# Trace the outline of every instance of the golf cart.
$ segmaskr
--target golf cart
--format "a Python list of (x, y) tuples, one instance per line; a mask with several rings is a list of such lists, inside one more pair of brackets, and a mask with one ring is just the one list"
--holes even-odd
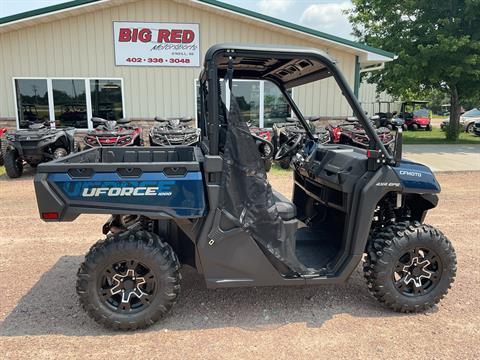
[(428, 131), (432, 130), (430, 110), (427, 109), (428, 101), (420, 101), (416, 100), (414, 101), (406, 101), (402, 102), (401, 107), (400, 114), (397, 116), (405, 122), (405, 127), (409, 130), (415, 131), (421, 129)]
[[(307, 285), (345, 283), (365, 256), (364, 270), (370, 292), (385, 306), (400, 312), (419, 312), (431, 308), (446, 294), (455, 276), (456, 258), (451, 243), (440, 231), (424, 223), (426, 212), (437, 205), (440, 187), (429, 167), (401, 159), (401, 128), (396, 134), (395, 150), (392, 154), (383, 145), (340, 71), (326, 53), (312, 49), (254, 45), (220, 44), (208, 49), (199, 79), (199, 105), (198, 122), (201, 129), (201, 138), (198, 146), (134, 148), (94, 148), (39, 166), (34, 182), (40, 216), (44, 221), (72, 221), (83, 213), (114, 214), (102, 228), (106, 238), (93, 245), (78, 271), (76, 288), (82, 305), (95, 320), (108, 327), (119, 329), (135, 329), (149, 326), (166, 314), (178, 299), (181, 285), (180, 266), (189, 264), (202, 274), (208, 288)], [(303, 146), (292, 159), (294, 188), (290, 199), (270, 187), (258, 149), (240, 110), (235, 96), (231, 96), (229, 105), (222, 102), (220, 82), (223, 77), (231, 90), (232, 79), (253, 79), (270, 81), (279, 88), (305, 130)], [(287, 89), (327, 78), (333, 78), (368, 135), (371, 145), (366, 149), (340, 144), (319, 144)]]
[[(391, 130), (397, 127), (404, 127), (404, 120), (397, 116), (397, 111), (391, 112), (391, 106), (392, 102), (388, 101), (378, 101), (373, 104), (374, 111), (377, 116), (375, 119), (372, 119), (376, 128), (386, 127)], [(385, 112), (382, 111), (382, 105), (387, 105), (387, 111)], [(378, 105), (378, 112), (375, 112), (375, 105)]]

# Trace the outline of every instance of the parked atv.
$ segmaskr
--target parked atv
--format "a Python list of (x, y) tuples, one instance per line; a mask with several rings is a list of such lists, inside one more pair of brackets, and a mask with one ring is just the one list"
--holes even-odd
[(23, 172), (24, 163), (28, 163), (32, 167), (36, 167), (41, 163), (46, 162), (63, 157), (75, 151), (74, 128), (61, 128), (53, 129), (40, 123), (30, 124), (29, 129), (24, 129), (12, 131), (8, 131), (2, 141), (2, 150), (5, 168), (7, 175), (11, 178), (17, 178), (21, 176)]
[[(370, 145), (370, 139), (362, 125), (358, 122), (357, 118), (349, 118), (344, 122), (337, 125), (328, 124), (327, 128), (331, 136), (331, 142), (335, 144), (342, 144), (354, 146), (361, 148), (368, 149)], [(383, 127), (378, 128), (374, 127), (374, 130), (385, 147), (391, 151), (393, 151), (394, 141), (394, 137), (390, 129)], [(372, 126), (374, 122), (371, 120)]]
[(263, 161), (264, 161), (266, 173), (270, 171), (272, 165), (274, 153), (274, 146), (272, 142), (271, 130), (264, 128), (251, 127), (249, 123), (248, 125), (251, 133), (255, 141), (258, 151), (261, 155)]
[[(93, 245), (78, 270), (76, 288), (81, 304), (91, 317), (107, 327), (126, 330), (147, 327), (159, 320), (173, 307), (181, 293), (180, 267), (185, 264), (194, 267), (204, 279), (208, 288), (311, 285), (345, 283), (362, 261), (369, 290), (384, 306), (400, 312), (422, 312), (436, 305), (447, 293), (456, 275), (456, 256), (451, 243), (441, 231), (423, 222), (427, 212), (437, 206), (440, 186), (429, 167), (402, 159), (402, 131), (397, 131), (394, 151), (387, 150), (333, 60), (326, 53), (312, 49), (226, 44), (212, 46), (206, 53), (204, 65), (199, 78), (199, 125), (203, 132), (199, 145), (138, 148), (95, 148), (40, 166), (34, 181), (40, 217), (46, 221), (72, 221), (82, 213), (114, 214), (102, 228), (107, 237)], [(272, 189), (256, 146), (239, 106), (232, 82), (233, 78), (270, 81), (278, 87), (305, 131), (305, 142), (292, 159), (293, 197), (289, 198)], [(291, 97), (288, 89), (329, 78), (337, 84), (370, 140), (368, 149), (341, 144), (321, 144)], [(233, 93), (227, 111), (220, 92), (221, 78)]]
[(129, 119), (109, 120), (95, 117), (91, 119), (95, 127), (93, 130), (88, 131), (84, 139), (85, 148), (96, 147), (104, 147), (119, 146), (123, 147), (128, 146), (143, 146), (143, 141), (140, 127), (129, 125), (130, 123)]
[(194, 128), (189, 124), (194, 120), (190, 117), (173, 117), (171, 118), (155, 117), (156, 124), (150, 129), (149, 135), (150, 145), (153, 146), (175, 146), (182, 145), (186, 146), (195, 144), (199, 141), (200, 129)]
[[(285, 123), (277, 123), (273, 125), (273, 142), (275, 150), (274, 160), (279, 164), (281, 168), (286, 169), (290, 168), (291, 161), (296, 152), (302, 147), (304, 143), (306, 131), (297, 118), (287, 118)], [(330, 134), (325, 128), (316, 128), (313, 123), (318, 120), (318, 117), (305, 117), (307, 125), (321, 144), (325, 144), (330, 142)]]
[(2, 148), (2, 138), (7, 131), (7, 129), (5, 128), (0, 128), (0, 166), (3, 166), (4, 164)]

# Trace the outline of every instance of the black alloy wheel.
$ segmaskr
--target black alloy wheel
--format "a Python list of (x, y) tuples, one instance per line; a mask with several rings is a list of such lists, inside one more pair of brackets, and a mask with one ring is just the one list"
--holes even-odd
[(437, 254), (432, 250), (426, 248), (416, 247), (404, 253), (398, 260), (394, 270), (393, 277), (396, 289), (403, 295), (408, 296), (417, 296), (427, 294), (435, 288), (439, 281), (443, 270), (443, 266), (441, 261)]
[(438, 230), (431, 226), (417, 222), (404, 221), (384, 227), (373, 232), (368, 242), (366, 250), (367, 254), (364, 266), (364, 274), (370, 291), (375, 298), (385, 306), (399, 312), (418, 312), (427, 310), (439, 302), (448, 292), (456, 276), (456, 254), (450, 241)]
[(113, 311), (118, 313), (129, 314), (141, 311), (148, 307), (156, 294), (157, 284), (155, 276), (148, 266), (135, 260), (123, 260), (107, 266), (104, 270), (102, 275), (99, 279), (98, 291), (100, 297), (105, 305)]
[(108, 328), (130, 330), (148, 327), (157, 321), (167, 313), (177, 300), (180, 289), (180, 263), (177, 256), (168, 243), (162, 241), (158, 235), (144, 230), (129, 230), (114, 234), (109, 234), (105, 240), (98, 241), (87, 254), (77, 273), (77, 291), (81, 305), (94, 320)]

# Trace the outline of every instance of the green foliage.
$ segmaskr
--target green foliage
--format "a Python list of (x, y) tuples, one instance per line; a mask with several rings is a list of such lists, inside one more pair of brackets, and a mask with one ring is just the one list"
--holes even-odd
[[(434, 89), (448, 95), (451, 106), (451, 124), (458, 124), (461, 99), (475, 99), (480, 97), (480, 0), (405, 0), (401, 1), (383, 0), (353, 0), (353, 8), (349, 13), (349, 19), (353, 26), (354, 33), (360, 40), (369, 44), (397, 54), (399, 59), (386, 64), (384, 70), (373, 72), (367, 81), (377, 83), (380, 91), (386, 91), (395, 96), (401, 96), (408, 92), (420, 93)], [(453, 126), (447, 133), (447, 138), (455, 139), (459, 136)]]

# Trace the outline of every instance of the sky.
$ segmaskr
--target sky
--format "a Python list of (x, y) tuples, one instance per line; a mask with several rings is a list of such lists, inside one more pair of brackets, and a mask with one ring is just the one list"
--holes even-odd
[[(224, 2), (278, 18), (348, 39), (354, 39), (351, 35), (351, 27), (342, 11), (352, 7), (351, 0), (223, 0)], [(0, 0), (0, 17), (6, 16), (34, 9), (65, 2), (61, 0)]]

